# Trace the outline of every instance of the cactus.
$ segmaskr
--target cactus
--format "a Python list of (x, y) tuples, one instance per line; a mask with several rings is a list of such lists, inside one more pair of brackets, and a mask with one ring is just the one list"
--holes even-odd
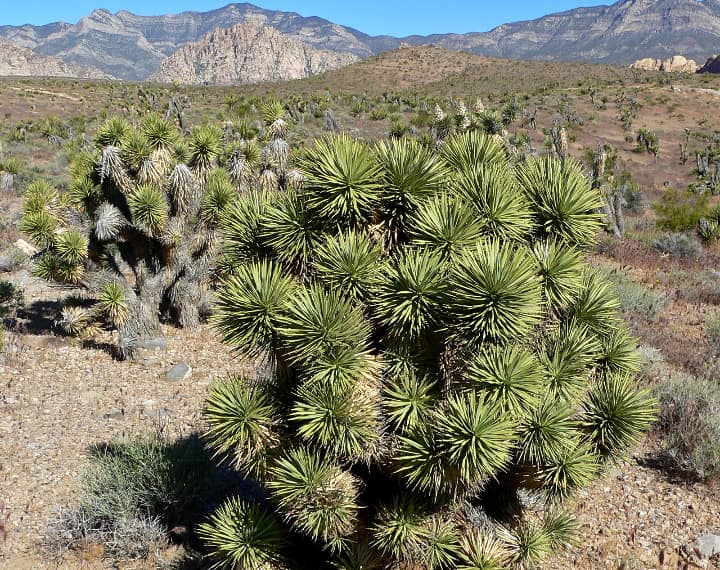
[(449, 569), (529, 567), (566, 543), (576, 525), (561, 504), (633, 445), (653, 420), (655, 402), (633, 382), (640, 365), (634, 342), (622, 324), (617, 297), (610, 283), (583, 261), (583, 253), (594, 241), (601, 225), (600, 198), (573, 160), (545, 157), (511, 165), (502, 142), (476, 131), (451, 136), (439, 150), (429, 150), (406, 138), (384, 142), (374, 148), (344, 135), (318, 140), (298, 161), (305, 183), (288, 193), (247, 192), (225, 218), (228, 276), (220, 288), (214, 321), (228, 345), (264, 364), (255, 378), (233, 378), (215, 385), (206, 402), (207, 440), (245, 477), (264, 486), (253, 500), (231, 499), (198, 530), (217, 566), (242, 570), (293, 566), (301, 556), (321, 568), (321, 559), (341, 569), (421, 568)]

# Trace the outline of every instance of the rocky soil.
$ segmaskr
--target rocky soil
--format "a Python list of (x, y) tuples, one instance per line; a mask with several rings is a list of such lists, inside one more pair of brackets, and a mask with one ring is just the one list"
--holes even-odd
[[(28, 320), (24, 331), (9, 334), (9, 346), (0, 369), (0, 567), (9, 569), (52, 568), (96, 568), (113, 567), (98, 552), (70, 553), (58, 559), (49, 557), (41, 545), (47, 525), (71, 499), (90, 447), (120, 437), (162, 427), (169, 434), (187, 434), (203, 428), (199, 409), (208, 389), (216, 379), (251, 372), (251, 367), (226, 348), (207, 325), (194, 332), (165, 328), (167, 347), (148, 351), (136, 362), (117, 362), (108, 351), (113, 339), (109, 332), (90, 344), (52, 334), (50, 327), (56, 306), (54, 302), (69, 291), (49, 288), (22, 271), (11, 278), (25, 287)], [(545, 566), (553, 570), (720, 568), (715, 562), (701, 561), (693, 554), (687, 555), (682, 548), (703, 534), (720, 534), (720, 484), (695, 484), (673, 481), (651, 464), (649, 450), (652, 444), (648, 440), (631, 458), (578, 495), (574, 507), (582, 527), (578, 545)], [(167, 372), (180, 362), (189, 365), (193, 372), (184, 380), (168, 381)]]

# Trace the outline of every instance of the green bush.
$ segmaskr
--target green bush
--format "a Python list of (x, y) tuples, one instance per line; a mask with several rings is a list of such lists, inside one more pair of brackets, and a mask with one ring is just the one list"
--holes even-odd
[(716, 314), (706, 316), (705, 323), (706, 333), (709, 338), (713, 344), (718, 344), (720, 341), (720, 316)]
[(699, 194), (670, 189), (664, 192), (661, 200), (652, 206), (658, 217), (657, 224), (662, 229), (674, 232), (693, 230), (697, 227), (700, 218), (708, 215), (709, 207), (709, 197), (705, 194)]
[(160, 544), (167, 543), (168, 529), (188, 521), (197, 507), (199, 494), (209, 473), (210, 463), (201, 441), (195, 437), (172, 442), (157, 433), (96, 448), (90, 458), (90, 462), (82, 476), (76, 506), (66, 510), (52, 526), (48, 537), (54, 547), (76, 547), (88, 542), (101, 542), (109, 555), (133, 558), (145, 557)]
[(387, 107), (380, 105), (382, 106), (374, 106), (371, 111), (370, 116), (371, 120), (382, 120), (386, 119), (389, 115), (389, 111), (388, 111)]
[(658, 386), (657, 393), (660, 405), (658, 428), (662, 436), (661, 457), (671, 469), (683, 473), (692, 478), (706, 479), (720, 476), (720, 388), (715, 380), (701, 379), (681, 374)]
[[(241, 353), (265, 363), (262, 376), (218, 383), (211, 391), (204, 408), (210, 444), (245, 477), (263, 485), (260, 497), (228, 500), (198, 531), (218, 564), (238, 569), (279, 568), (295, 560), (294, 552), (311, 552), (342, 569), (402, 568), (445, 569), (531, 565), (568, 542), (576, 523), (561, 507), (562, 501), (584, 486), (636, 442), (654, 418), (654, 400), (633, 381), (641, 365), (633, 343), (621, 321), (619, 301), (610, 283), (582, 260), (600, 230), (600, 198), (575, 162), (547, 157), (512, 166), (502, 142), (474, 131), (448, 138), (440, 151), (429, 150), (410, 138), (392, 140), (373, 147), (343, 135), (317, 141), (297, 162), (306, 180), (300, 189), (285, 193), (248, 193), (225, 219), (229, 276), (219, 291), (214, 320), (226, 342)], [(539, 507), (526, 517), (527, 497), (535, 497)]]

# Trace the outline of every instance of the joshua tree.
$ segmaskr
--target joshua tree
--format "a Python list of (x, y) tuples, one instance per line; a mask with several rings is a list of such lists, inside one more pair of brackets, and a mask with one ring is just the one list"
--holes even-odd
[(636, 137), (637, 147), (638, 151), (643, 151), (653, 155), (656, 160), (658, 155), (660, 146), (657, 134), (644, 128), (638, 130)]
[(450, 137), (437, 153), (405, 138), (370, 147), (345, 135), (322, 139), (300, 157), (298, 165), (306, 179), (299, 189), (277, 193), (254, 191), (243, 195), (225, 219), (227, 254), (232, 273), (222, 285), (214, 319), (227, 344), (264, 364), (255, 378), (236, 378), (215, 385), (205, 405), (209, 442), (245, 477), (259, 482), (265, 491), (226, 502), (199, 530), (220, 567), (248, 570), (283, 568), (301, 559), (309, 567), (323, 567), (323, 559), (342, 569), (484, 569), (533, 564), (567, 541), (575, 525), (560, 504), (622, 454), (653, 420), (654, 402), (632, 381), (639, 364), (633, 341), (620, 321), (618, 296), (602, 275), (584, 263), (582, 251), (593, 242), (603, 220), (596, 210), (603, 204), (574, 161), (546, 157), (511, 166), (502, 143), (487, 135), (471, 132)]
[(168, 119), (153, 114), (146, 117), (138, 127), (132, 127), (124, 119), (112, 118), (98, 130), (95, 140), (97, 149), (76, 159), (71, 168), (73, 183), (68, 193), (61, 195), (46, 182), (35, 182), (27, 189), (21, 228), (41, 249), (36, 266), (37, 274), (47, 279), (84, 287), (97, 296), (98, 302), (91, 313), (77, 309), (68, 310), (64, 316), (68, 330), (80, 330), (101, 316), (110, 321), (119, 331), (120, 354), (124, 357), (131, 356), (140, 338), (159, 335), (161, 314), (183, 327), (195, 326), (207, 305), (207, 287), (218, 242), (217, 226), (222, 213), (235, 198), (236, 190), (227, 171), (217, 166), (222, 150), (220, 129), (200, 126), (184, 139)]

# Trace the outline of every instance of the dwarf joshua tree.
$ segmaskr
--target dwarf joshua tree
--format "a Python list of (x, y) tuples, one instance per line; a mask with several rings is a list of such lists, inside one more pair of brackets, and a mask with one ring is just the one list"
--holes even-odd
[(318, 558), (342, 569), (485, 569), (532, 564), (568, 541), (575, 524), (560, 504), (636, 442), (653, 418), (654, 401), (632, 381), (639, 364), (634, 343), (620, 320), (617, 295), (602, 275), (583, 262), (583, 250), (594, 240), (601, 224), (600, 197), (571, 159), (541, 158), (512, 166), (500, 141), (476, 131), (452, 136), (439, 152), (429, 151), (410, 139), (392, 140), (374, 147), (342, 135), (317, 141), (297, 162), (305, 177), (302, 187), (285, 193), (251, 192), (243, 196), (225, 218), (227, 254), (232, 270), (219, 295), (215, 322), (228, 344), (264, 364), (256, 378), (223, 381), (213, 388), (205, 405), (209, 441), (243, 476), (263, 484), (264, 494), (227, 501), (198, 531), (220, 568), (283, 569), (302, 558), (312, 558), (307, 567), (323, 567)]
[(123, 119), (111, 119), (100, 128), (95, 138), (96, 150), (82, 155), (73, 162), (71, 169), (73, 180), (69, 193), (61, 194), (45, 182), (36, 182), (27, 188), (21, 227), (42, 250), (36, 264), (36, 273), (46, 279), (86, 287), (99, 299), (91, 315), (79, 308), (70, 308), (64, 316), (68, 330), (83, 328), (100, 315), (118, 328), (121, 355), (130, 356), (139, 339), (159, 333), (160, 317), (163, 313), (183, 327), (195, 326), (206, 303), (206, 291), (217, 243), (217, 226), (221, 214), (234, 199), (236, 192), (229, 174), (217, 165), (222, 150), (220, 130), (213, 127), (199, 127), (183, 138), (170, 121), (152, 113), (136, 128)]

